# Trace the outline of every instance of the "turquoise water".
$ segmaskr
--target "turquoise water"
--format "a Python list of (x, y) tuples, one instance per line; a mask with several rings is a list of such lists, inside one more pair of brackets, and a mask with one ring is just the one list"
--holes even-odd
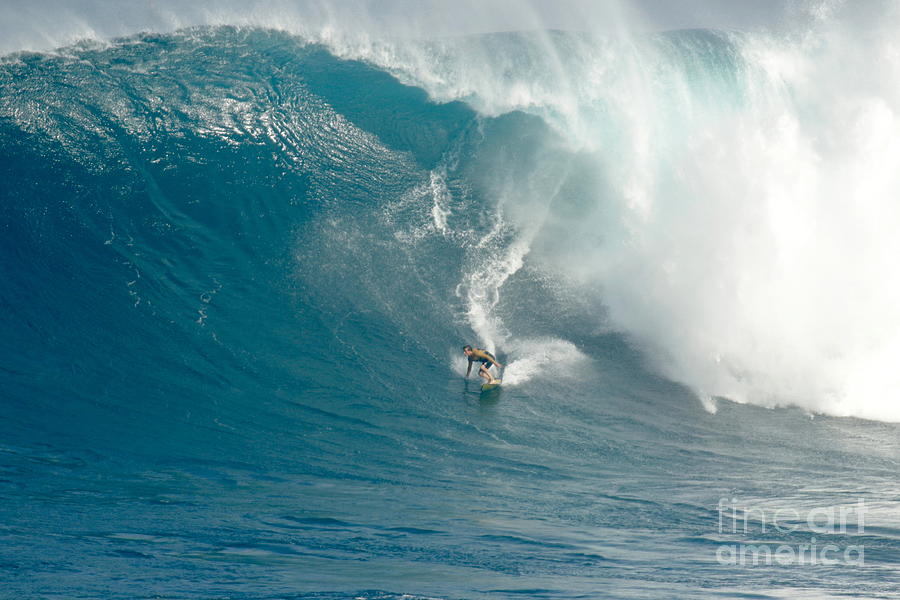
[[(636, 133), (608, 97), (593, 104), (580, 141), (566, 136), (570, 118), (553, 106), (498, 107), (477, 96), (412, 86), (412, 76), (271, 30), (222, 28), (142, 35), (105, 45), (81, 45), (56, 54), (12, 54), (0, 66), (0, 407), (0, 595), (12, 598), (670, 598), (897, 597), (900, 553), (896, 470), (900, 447), (896, 424), (834, 415), (801, 402), (734, 403), (719, 391), (699, 402), (696, 377), (672, 377), (668, 342), (649, 343), (647, 313), (622, 311), (639, 300), (615, 285), (628, 265), (637, 278), (656, 275), (632, 260), (604, 266), (604, 246), (629, 247), (620, 237), (637, 226), (615, 195), (626, 180), (611, 160), (634, 161)], [(671, 59), (655, 65), (661, 91), (694, 81), (691, 110), (723, 119), (752, 109), (754, 87), (730, 37), (708, 32), (682, 32), (655, 39)], [(464, 343), (490, 346), (508, 367), (501, 393), (482, 399), (477, 378), (465, 379)], [(729, 564), (730, 548), (748, 544), (798, 552), (802, 544), (833, 545), (832, 564), (799, 559), (753, 565)], [(666, 205), (664, 192), (683, 193), (681, 171), (661, 160), (654, 220), (674, 224), (693, 204)], [(679, 147), (678, 133), (693, 123), (673, 99), (656, 156)], [(535, 47), (529, 33), (481, 37), (482, 48)], [(584, 36), (555, 33), (558, 52), (586, 44)], [(844, 508), (846, 530), (824, 522)], [(744, 381), (761, 379), (748, 358)], [(611, 276), (584, 276), (595, 267)]]

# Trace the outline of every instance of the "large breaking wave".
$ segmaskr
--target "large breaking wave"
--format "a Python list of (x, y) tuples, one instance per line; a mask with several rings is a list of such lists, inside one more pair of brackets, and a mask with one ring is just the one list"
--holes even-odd
[[(510, 383), (525, 383), (545, 366), (583, 362), (585, 340), (611, 331), (623, 334), (654, 369), (694, 390), (711, 411), (718, 397), (767, 405), (794, 404), (816, 412), (897, 420), (895, 360), (900, 356), (900, 289), (892, 262), (897, 253), (898, 81), (900, 66), (889, 31), (896, 15), (859, 37), (822, 11), (802, 28), (779, 36), (698, 30), (644, 36), (540, 32), (392, 41), (293, 20), (285, 34), (253, 27), (188, 29), (169, 35), (145, 34), (108, 45), (82, 44), (54, 54), (13, 54), (3, 62), (0, 110), (5, 154), (4, 218), (6, 254), (6, 304), (39, 315), (52, 304), (75, 349), (87, 343), (73, 322), (128, 311), (147, 311), (184, 336), (222, 336), (211, 327), (216, 304), (241, 287), (253, 300), (234, 318), (265, 315), (273, 278), (258, 283), (260, 264), (272, 268), (279, 291), (339, 322), (344, 304), (369, 312), (403, 344), (458, 370), (457, 342), (467, 338), (511, 354)], [(27, 315), (18, 315), (5, 338), (28, 348)], [(111, 322), (134, 334), (148, 321), (132, 312)], [(34, 262), (47, 275), (35, 278), (24, 265)]]

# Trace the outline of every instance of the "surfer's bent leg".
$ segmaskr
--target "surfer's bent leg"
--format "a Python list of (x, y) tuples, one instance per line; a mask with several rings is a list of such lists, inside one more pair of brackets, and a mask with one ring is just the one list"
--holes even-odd
[(482, 363), (481, 367), (479, 371), (479, 375), (486, 379), (488, 383), (493, 383), (494, 379), (490, 372), (488, 371), (489, 365)]

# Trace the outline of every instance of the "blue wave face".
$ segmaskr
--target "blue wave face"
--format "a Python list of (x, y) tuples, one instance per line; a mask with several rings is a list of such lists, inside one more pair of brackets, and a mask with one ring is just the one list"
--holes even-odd
[[(329, 217), (364, 214), (427, 178), (427, 168), (474, 118), (462, 105), (428, 105), (421, 91), (400, 86), (378, 71), (336, 60), (319, 49), (303, 47), (285, 36), (225, 30), (210, 34), (169, 38), (143, 37), (107, 50), (83, 50), (68, 58), (24, 55), (4, 68), (3, 173), (5, 303), (15, 317), (4, 321), (5, 354), (16, 360), (9, 366), (22, 386), (37, 373), (55, 373), (43, 382), (50, 399), (65, 391), (74, 395), (67, 424), (82, 410), (97, 410), (130, 397), (141, 399), (128, 409), (137, 420), (150, 411), (149, 425), (167, 428), (164, 417), (173, 408), (197, 415), (196, 391), (210, 400), (246, 386), (257, 387), (262, 371), (296, 386), (301, 375), (321, 371), (320, 383), (346, 376), (328, 371), (351, 357), (329, 329), (340, 310), (356, 310), (367, 301), (356, 293), (359, 279), (367, 276), (358, 265), (337, 264), (365, 248), (328, 248), (304, 237), (318, 236)], [(384, 344), (403, 348), (402, 339), (386, 331)], [(294, 256), (298, 247), (311, 254), (298, 265)], [(297, 360), (317, 369), (296, 371)], [(377, 102), (367, 113), (359, 103)], [(353, 95), (346, 88), (369, 91)]]
[[(125, 39), (105, 47), (79, 46), (54, 55), (18, 54), (0, 64), (0, 409), (0, 573), (16, 594), (106, 597), (376, 598), (443, 597), (707, 597), (739, 589), (775, 597), (799, 588), (828, 594), (852, 585), (863, 594), (888, 594), (895, 561), (897, 529), (891, 514), (896, 428), (722, 402), (717, 415), (701, 410), (690, 392), (645, 370), (642, 340), (611, 332), (599, 297), (616, 292), (588, 271), (601, 259), (588, 249), (618, 247), (614, 234), (637, 226), (632, 213), (618, 212), (619, 175), (610, 157), (628, 159), (629, 151), (607, 145), (631, 135), (607, 101), (595, 104), (589, 128), (606, 132), (601, 150), (571, 143), (553, 113), (533, 108), (475, 112), (480, 100), (437, 103), (383, 69), (270, 30), (215, 28)], [(759, 538), (761, 522), (752, 519), (743, 538), (721, 528), (738, 510), (782, 509), (799, 515), (773, 544), (809, 544), (810, 527), (799, 514), (844, 504), (856, 492), (870, 500), (869, 567), (865, 572), (839, 563), (784, 577), (782, 565), (742, 570), (717, 559), (724, 545)], [(689, 32), (653, 41), (668, 51), (665, 73), (690, 73), (702, 100), (724, 118), (750, 103), (734, 41), (713, 33)], [(463, 343), (489, 346), (507, 366), (502, 394), (483, 397), (474, 379), (464, 380)], [(482, 48), (509, 49), (532, 69), (533, 34), (505, 34), (478, 38)], [(582, 48), (584, 35), (551, 34), (559, 48)], [(675, 190), (683, 183), (674, 166), (663, 179)], [(853, 536), (821, 534), (845, 550)], [(659, 77), (660, 88), (675, 90), (680, 79)], [(658, 113), (683, 114), (675, 99)]]

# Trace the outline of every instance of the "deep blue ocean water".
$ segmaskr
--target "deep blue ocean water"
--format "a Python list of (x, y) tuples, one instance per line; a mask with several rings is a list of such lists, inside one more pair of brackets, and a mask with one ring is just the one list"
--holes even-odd
[[(0, 69), (0, 598), (443, 598), (887, 598), (900, 596), (900, 515), (897, 511), (900, 428), (895, 424), (718, 400), (715, 411), (706, 410), (693, 391), (662, 376), (631, 337), (603, 324), (603, 286), (563, 286), (540, 256), (578, 260), (567, 238), (591, 236), (594, 219), (615, 218), (608, 206), (590, 204), (591, 193), (607, 178), (582, 151), (572, 151), (547, 119), (527, 111), (478, 111), (476, 102), (440, 101), (369, 62), (349, 60), (280, 32), (214, 27), (6, 57)], [(461, 345), (491, 344), (510, 370), (501, 393), (482, 396), (477, 378), (464, 379)], [(749, 545), (796, 550), (803, 544), (832, 545), (833, 564), (798, 560), (751, 565), (727, 563), (729, 549)], [(505, 213), (517, 199), (505, 191), (524, 181), (540, 195), (552, 188), (550, 212), (538, 234)], [(714, 34), (684, 33), (703, 56), (686, 71), (729, 59)], [(818, 531), (843, 507), (852, 526)]]

